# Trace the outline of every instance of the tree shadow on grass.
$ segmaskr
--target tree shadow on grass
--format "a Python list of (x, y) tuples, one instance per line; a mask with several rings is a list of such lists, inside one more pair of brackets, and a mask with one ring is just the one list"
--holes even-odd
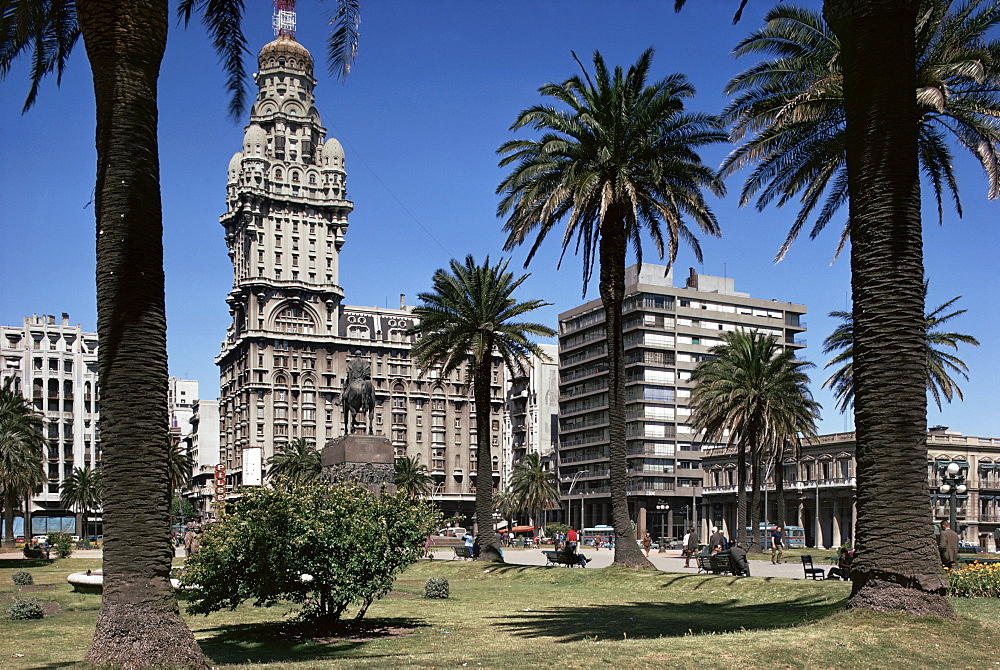
[(266, 663), (289, 661), (306, 661), (343, 656), (374, 639), (407, 635), (428, 624), (422, 620), (401, 617), (365, 619), (359, 622), (345, 621), (342, 630), (325, 631), (303, 622), (273, 622), (227, 625), (201, 630), (206, 636), (198, 640), (204, 653), (217, 664)]
[(498, 618), (494, 624), (513, 635), (524, 637), (548, 637), (560, 642), (573, 642), (588, 639), (610, 639), (676, 637), (691, 634), (708, 634), (790, 627), (825, 617), (843, 609), (846, 599), (834, 601), (822, 596), (799, 598), (748, 605), (737, 599), (711, 602), (699, 601), (680, 603), (654, 602), (636, 602), (612, 605), (559, 606)]

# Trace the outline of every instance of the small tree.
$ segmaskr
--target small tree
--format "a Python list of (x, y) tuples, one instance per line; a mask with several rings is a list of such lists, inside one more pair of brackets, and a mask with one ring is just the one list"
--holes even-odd
[(375, 494), (357, 485), (294, 484), (281, 480), (275, 488), (244, 489), (242, 499), (203, 535), (200, 552), (189, 560), (182, 582), (195, 588), (188, 612), (206, 614), (228, 608), (233, 609), (249, 599), (257, 606), (270, 606), (288, 601), (302, 605), (300, 616), (313, 623), (329, 625), (339, 620), (349, 605), (360, 605), (355, 619), (362, 618), (373, 601), (389, 592), (396, 575), (423, 555), (425, 538), (441, 521), (429, 503), (401, 494)]

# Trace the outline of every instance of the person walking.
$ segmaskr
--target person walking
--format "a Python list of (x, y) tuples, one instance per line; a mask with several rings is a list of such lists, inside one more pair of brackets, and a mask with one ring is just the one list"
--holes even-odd
[(772, 564), (780, 564), (782, 558), (784, 545), (783, 542), (783, 527), (778, 525), (771, 534), (771, 560)]
[(953, 568), (957, 565), (959, 544), (959, 536), (955, 531), (950, 528), (950, 523), (946, 521), (942, 523), (942, 529), (939, 541), (939, 545), (942, 563), (947, 568)]
[(684, 542), (685, 568), (689, 567), (690, 558), (697, 554), (699, 543), (699, 537), (697, 531), (693, 528), (691, 528), (685, 538)]
[(652, 545), (652, 538), (649, 532), (646, 532), (643, 537), (641, 544), (645, 552), (647, 559)]

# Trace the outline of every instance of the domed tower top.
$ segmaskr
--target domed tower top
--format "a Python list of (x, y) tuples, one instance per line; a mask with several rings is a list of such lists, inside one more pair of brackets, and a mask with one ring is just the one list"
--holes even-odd
[(263, 47), (260, 52), (258, 59), (259, 73), (279, 69), (285, 71), (304, 73), (309, 77), (313, 77), (313, 59), (308, 50), (296, 41), (292, 36), (285, 34), (279, 34), (277, 38)]

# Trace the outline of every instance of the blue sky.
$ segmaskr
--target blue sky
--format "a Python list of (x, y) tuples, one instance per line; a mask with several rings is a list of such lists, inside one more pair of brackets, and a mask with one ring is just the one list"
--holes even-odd
[[(674, 15), (673, 2), (562, 0), (392, 2), (372, 0), (363, 5), (360, 54), (349, 78), (343, 85), (318, 66), (317, 105), (328, 130), (346, 149), (349, 197), (356, 203), (341, 256), (341, 280), (348, 304), (396, 306), (402, 292), (413, 305), (417, 293), (428, 289), (432, 271), (463, 255), (500, 257), (503, 241), (494, 190), (503, 176), (494, 150), (513, 136), (509, 128), (519, 111), (542, 100), (537, 87), (578, 73), (571, 49), (587, 64), (595, 48), (612, 64), (630, 65), (646, 47), (655, 47), (654, 76), (685, 72), (698, 91), (689, 108), (714, 113), (725, 107), (724, 83), (751, 62), (732, 58), (731, 47), (760, 23), (769, 3), (753, 1), (739, 26), (730, 25), (734, 2), (699, 2)], [(89, 69), (81, 41), (59, 88), (47, 80), (34, 110), (19, 114), (27, 86), (27, 63), (20, 63), (1, 85), (0, 127), (4, 128), (0, 181), (4, 291), (0, 296), (0, 324), (16, 325), (29, 314), (70, 312), (71, 322), (95, 330), (93, 237), (94, 111)], [(224, 210), (226, 166), (241, 145), (245, 121), (228, 119), (223, 74), (200, 24), (187, 27), (172, 25), (160, 82), (161, 177), (164, 207), (170, 374), (201, 381), (202, 398), (218, 395), (218, 372), (214, 362), (229, 319), (225, 298), (233, 275), (218, 218)], [(975, 335), (983, 345), (959, 352), (971, 369), (964, 402), (929, 411), (929, 424), (944, 424), (970, 435), (1000, 436), (1000, 321), (997, 202), (986, 200), (986, 180), (971, 157), (957, 154), (965, 217), (947, 211), (940, 227), (929, 202), (925, 207), (925, 263), (933, 306), (960, 294), (967, 313), (953, 322), (956, 330)], [(678, 277), (694, 266), (701, 273), (733, 277), (740, 292), (808, 305), (805, 358), (818, 365), (812, 373), (815, 397), (824, 405), (821, 432), (840, 432), (852, 424), (834, 409), (832, 395), (818, 387), (824, 378), (821, 342), (835, 325), (827, 312), (848, 309), (850, 269), (847, 254), (831, 266), (841, 222), (837, 221), (814, 242), (803, 236), (779, 265), (771, 262), (790, 225), (793, 210), (738, 208), (739, 180), (731, 179), (728, 198), (710, 201), (724, 232), (721, 240), (702, 238), (703, 266), (683, 247), (676, 265)], [(553, 302), (537, 318), (555, 327), (557, 314), (581, 303), (581, 260), (567, 256), (559, 272), (557, 235), (534, 258), (520, 296)], [(330, 4), (300, 2), (297, 37), (322, 65)], [(254, 71), (256, 52), (272, 38), (269, 3), (253, 0), (247, 7), (248, 71)], [(729, 148), (721, 146), (704, 153), (706, 163), (718, 166)], [(527, 249), (514, 252), (511, 267), (521, 267)], [(586, 299), (597, 297), (594, 283)]]

